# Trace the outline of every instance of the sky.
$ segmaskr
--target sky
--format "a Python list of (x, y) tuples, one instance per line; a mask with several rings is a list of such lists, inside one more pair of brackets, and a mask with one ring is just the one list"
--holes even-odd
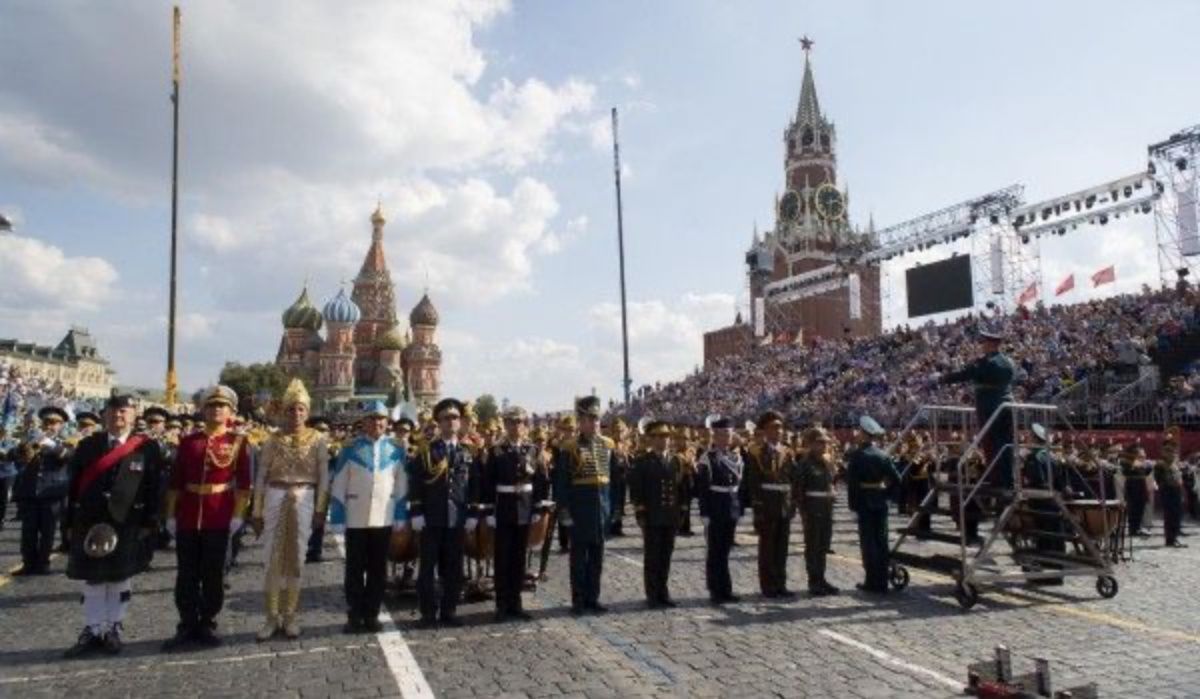
[[(403, 318), (426, 289), (439, 311), (444, 393), (470, 398), (486, 392), (536, 410), (563, 409), (585, 392), (616, 399), (622, 387), (615, 202), (609, 109), (619, 109), (633, 384), (680, 379), (702, 363), (702, 331), (726, 325), (747, 302), (743, 258), (755, 225), (769, 229), (783, 181), (782, 134), (796, 109), (804, 59), (797, 37), (815, 40), (811, 58), (822, 110), (838, 127), (839, 183), (848, 188), (850, 221), (887, 226), (1010, 184), (1021, 183), (1030, 202), (1143, 170), (1147, 144), (1200, 121), (1200, 56), (1191, 48), (1200, 5), (1186, 0), (969, 3), (632, 1), (366, 0), (348, 4), (300, 0), (182, 2), (179, 371), (186, 391), (213, 382), (225, 361), (270, 361), (278, 348), (282, 313), (305, 285), (319, 305), (356, 274), (370, 240), (369, 216), (378, 202), (387, 218), (386, 252)], [(51, 0), (0, 0), (0, 211), (15, 221), (14, 233), (0, 235), (0, 336), (54, 345), (72, 323), (89, 327), (124, 385), (161, 386), (164, 375), (170, 214), (170, 3), (141, 0), (91, 4)], [(1058, 302), (1131, 291), (1159, 279), (1152, 216), (1078, 230), (1040, 245), (1044, 288), (1075, 272), (1078, 289)], [(1119, 282), (1093, 290), (1085, 277), (1115, 263)], [(891, 262), (888, 278), (899, 284), (905, 267), (945, 252)]]

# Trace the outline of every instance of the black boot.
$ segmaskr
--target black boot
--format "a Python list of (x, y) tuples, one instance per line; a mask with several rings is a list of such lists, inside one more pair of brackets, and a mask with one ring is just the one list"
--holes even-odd
[(113, 626), (105, 635), (103, 639), (103, 648), (106, 653), (110, 655), (115, 655), (120, 653), (123, 646), (121, 636), (123, 629), (121, 622), (116, 622)]
[(102, 647), (103, 641), (100, 637), (93, 633), (90, 627), (85, 627), (79, 636), (75, 644), (70, 648), (64, 652), (63, 657), (69, 659), (79, 658), (93, 651)]

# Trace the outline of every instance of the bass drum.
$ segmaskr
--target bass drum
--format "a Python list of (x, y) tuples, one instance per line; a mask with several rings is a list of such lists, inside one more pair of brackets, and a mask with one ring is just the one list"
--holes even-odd
[(1068, 509), (1079, 522), (1084, 531), (1092, 538), (1099, 539), (1118, 530), (1123, 507), (1121, 500), (1074, 500), (1066, 503)]
[(492, 559), (494, 553), (495, 535), (494, 528), (487, 525), (486, 520), (480, 519), (474, 530), (465, 532), (464, 549), (467, 557), (473, 560), (480, 561)]
[(418, 559), (419, 543), (417, 534), (409, 525), (401, 529), (392, 531), (390, 539), (389, 552), (389, 561), (399, 564), (413, 562)]
[(542, 514), (539, 520), (536, 524), (531, 524), (528, 531), (528, 550), (535, 551), (539, 549), (550, 535), (551, 513), (547, 512)]

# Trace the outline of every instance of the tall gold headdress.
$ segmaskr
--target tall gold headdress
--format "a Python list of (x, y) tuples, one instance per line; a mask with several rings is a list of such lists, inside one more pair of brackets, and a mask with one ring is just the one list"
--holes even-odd
[(302, 403), (306, 406), (311, 406), (311, 398), (302, 381), (298, 378), (293, 378), (284, 393), (281, 401), (284, 409), (296, 403)]

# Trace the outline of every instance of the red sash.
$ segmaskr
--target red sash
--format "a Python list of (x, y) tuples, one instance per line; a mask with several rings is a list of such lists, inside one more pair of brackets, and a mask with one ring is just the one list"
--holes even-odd
[(105, 454), (84, 469), (77, 481), (74, 496), (77, 498), (99, 477), (119, 463), (119, 462), (146, 442), (148, 438), (138, 435), (131, 435), (125, 442)]

